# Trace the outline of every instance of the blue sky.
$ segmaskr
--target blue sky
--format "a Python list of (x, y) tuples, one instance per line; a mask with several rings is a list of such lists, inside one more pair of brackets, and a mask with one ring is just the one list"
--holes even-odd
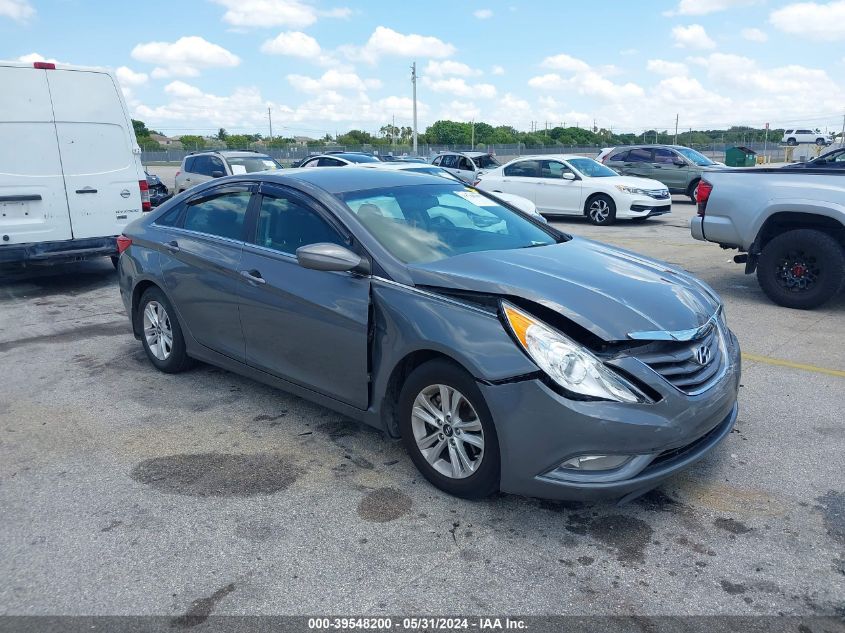
[(49, 59), (71, 64), (105, 66), (117, 69), (132, 115), (169, 134), (211, 132), (222, 126), (232, 131), (267, 133), (267, 108), (272, 108), (275, 134), (316, 136), (357, 127), (373, 132), (394, 118), (398, 126), (411, 124), (409, 64), (417, 61), (420, 128), (438, 119), (480, 120), (522, 128), (567, 123), (637, 132), (647, 128), (672, 129), (677, 112), (682, 129), (744, 124), (840, 129), (845, 106), (845, 0), (797, 2), (786, 0), (667, 0), (568, 2), (430, 1), (426, 3), (328, 0), (147, 0), (143, 5), (77, 0), (0, 0), (0, 59)]

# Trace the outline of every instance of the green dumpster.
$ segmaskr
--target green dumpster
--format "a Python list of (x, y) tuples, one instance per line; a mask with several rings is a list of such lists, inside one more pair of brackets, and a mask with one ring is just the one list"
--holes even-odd
[(733, 167), (750, 167), (756, 165), (756, 152), (749, 148), (741, 146), (731, 147), (726, 150), (725, 165)]

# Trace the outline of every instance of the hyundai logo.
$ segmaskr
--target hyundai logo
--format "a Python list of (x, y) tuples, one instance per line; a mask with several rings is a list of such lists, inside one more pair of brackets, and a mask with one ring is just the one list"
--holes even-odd
[(701, 366), (705, 366), (709, 364), (711, 360), (711, 351), (709, 347), (705, 345), (702, 345), (695, 350), (693, 355), (695, 362)]

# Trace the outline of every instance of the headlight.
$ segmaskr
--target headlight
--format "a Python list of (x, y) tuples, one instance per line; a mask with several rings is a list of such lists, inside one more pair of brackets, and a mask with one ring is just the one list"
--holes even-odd
[(625, 193), (639, 195), (648, 195), (647, 191), (643, 189), (621, 185), (614, 185), (618, 190)]
[(618, 376), (585, 348), (527, 313), (506, 302), (502, 302), (503, 311), (510, 328), (525, 351), (550, 378), (567, 391), (591, 398), (623, 402), (641, 402), (645, 399), (638, 394)]

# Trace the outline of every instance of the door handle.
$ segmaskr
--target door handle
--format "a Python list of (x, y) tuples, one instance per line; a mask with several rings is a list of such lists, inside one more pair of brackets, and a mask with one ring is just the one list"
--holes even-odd
[(164, 244), (167, 249), (172, 252), (176, 252), (180, 251), (180, 248), (177, 241), (173, 240), (169, 241)]
[(89, 187), (84, 188), (75, 190), (75, 193), (80, 194), (95, 194), (99, 191), (97, 189)]
[(240, 271), (240, 275), (250, 282), (258, 284), (265, 284), (266, 280), (262, 277), (259, 271), (252, 269), (254, 270), (244, 270)]

